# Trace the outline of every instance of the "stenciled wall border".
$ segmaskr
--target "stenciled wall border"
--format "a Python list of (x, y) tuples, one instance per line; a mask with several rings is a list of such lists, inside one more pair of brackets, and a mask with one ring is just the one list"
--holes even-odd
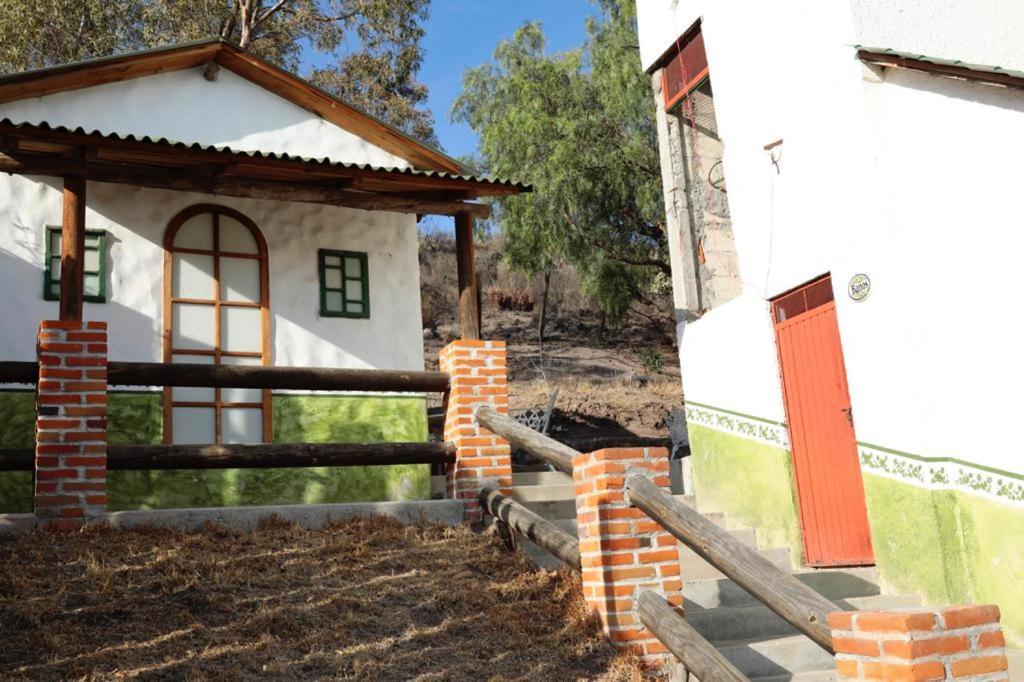
[(688, 401), (685, 406), (687, 424), (696, 424), (762, 443), (786, 449), (789, 448), (788, 432), (784, 424), (695, 402)]
[[(955, 490), (1024, 508), (1024, 475), (1017, 474), (949, 457), (932, 458), (903, 452), (859, 441), (857, 445), (862, 471), (931, 490)], [(785, 424), (695, 402), (686, 402), (686, 422), (717, 430), (750, 440), (782, 448), (789, 449), (788, 431)]]
[(867, 443), (857, 443), (862, 471), (932, 490), (956, 490), (1024, 508), (1024, 476), (1005, 471), (952, 458), (931, 458), (898, 451)]

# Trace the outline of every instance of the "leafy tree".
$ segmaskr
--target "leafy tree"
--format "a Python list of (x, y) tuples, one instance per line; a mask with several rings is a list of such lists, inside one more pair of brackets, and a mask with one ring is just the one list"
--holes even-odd
[(649, 79), (642, 71), (637, 50), (634, 0), (601, 0), (601, 17), (587, 20), (588, 39), (581, 48), (553, 55), (545, 54), (546, 42), (539, 23), (527, 23), (495, 49), (493, 62), (468, 70), (463, 76), (463, 91), (453, 106), (452, 119), (467, 123), (479, 136), (480, 165), (499, 176), (523, 177), (534, 185), (534, 193), (498, 202), (494, 217), (507, 235), (505, 255), (510, 265), (529, 274), (548, 271), (555, 262), (570, 262), (578, 269), (589, 292), (594, 295), (612, 320), (621, 319), (635, 302), (652, 304), (657, 287), (670, 273), (653, 100)]
[(431, 113), (423, 109), (428, 90), (415, 79), (422, 60), (422, 24), (428, 16), (429, 0), (5, 0), (0, 16), (0, 72), (16, 71), (216, 36), (228, 39), (287, 70), (298, 71), (304, 48), (310, 48), (329, 59), (332, 65), (314, 70), (310, 76), (315, 84), (420, 138), (435, 142)]

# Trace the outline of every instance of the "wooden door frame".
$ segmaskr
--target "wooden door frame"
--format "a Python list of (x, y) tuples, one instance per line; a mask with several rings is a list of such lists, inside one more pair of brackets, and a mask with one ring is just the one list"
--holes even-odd
[[(188, 207), (176, 214), (169, 222), (164, 235), (163, 320), (163, 362), (171, 364), (175, 354), (214, 357), (214, 364), (221, 364), (221, 357), (259, 357), (263, 366), (269, 366), (271, 362), (269, 306), (270, 302), (268, 246), (256, 223), (235, 209), (213, 203), (199, 203)], [(227, 307), (260, 308), (261, 349), (259, 353), (221, 351), (221, 305), (220, 260), (221, 256), (259, 260), (260, 300), (259, 304), (230, 303)], [(174, 303), (196, 303), (214, 306), (214, 350), (206, 351), (174, 349), (172, 343)], [(175, 252), (200, 254), (213, 256), (215, 297), (212, 301), (173, 298), (173, 256)], [(226, 215), (236, 220), (247, 228), (257, 242), (258, 254), (222, 253), (219, 247), (219, 215)], [(213, 251), (174, 247), (174, 240), (181, 226), (190, 219), (201, 214), (212, 214)], [(171, 445), (173, 430), (173, 388), (163, 387), (163, 442)], [(271, 390), (263, 389), (258, 407), (262, 410), (264, 443), (272, 443), (273, 435)], [(214, 388), (214, 400), (212, 404), (202, 403), (201, 407), (212, 407), (215, 412), (215, 440), (218, 445), (222, 440), (221, 417), (225, 404), (221, 399), (221, 388)], [(257, 403), (228, 404), (228, 407), (256, 407)]]

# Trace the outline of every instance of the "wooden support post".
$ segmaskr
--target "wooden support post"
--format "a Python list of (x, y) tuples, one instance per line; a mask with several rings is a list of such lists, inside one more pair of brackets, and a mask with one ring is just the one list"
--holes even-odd
[(82, 321), (84, 285), (85, 217), (86, 195), (86, 179), (81, 176), (66, 176), (64, 180), (63, 201), (63, 219), (61, 243), (61, 262), (59, 316), (60, 321)]
[(457, 213), (455, 217), (455, 236), (459, 294), (459, 318), (460, 338), (464, 340), (480, 340), (480, 318), (479, 317), (473, 236), (473, 216), (468, 213)]

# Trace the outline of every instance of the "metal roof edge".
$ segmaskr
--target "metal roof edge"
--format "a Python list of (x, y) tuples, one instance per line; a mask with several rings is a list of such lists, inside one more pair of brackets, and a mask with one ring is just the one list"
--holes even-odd
[(114, 132), (105, 133), (99, 130), (87, 130), (80, 126), (73, 128), (44, 121), (34, 123), (1, 118), (0, 126), (8, 126), (17, 129), (46, 131), (64, 134), (84, 135), (102, 140), (150, 144), (188, 150), (240, 155), (255, 159), (265, 159), (298, 162), (354, 170), (360, 170), (412, 176), (458, 180), (488, 185), (514, 188), (524, 192), (532, 192), (532, 185), (515, 180), (433, 170), (426, 170), (409, 167), (399, 167), (377, 166), (366, 163), (333, 161), (329, 157), (315, 158), (279, 152), (241, 150), (222, 145), (205, 145), (201, 143), (171, 140), (164, 137), (141, 136)]

